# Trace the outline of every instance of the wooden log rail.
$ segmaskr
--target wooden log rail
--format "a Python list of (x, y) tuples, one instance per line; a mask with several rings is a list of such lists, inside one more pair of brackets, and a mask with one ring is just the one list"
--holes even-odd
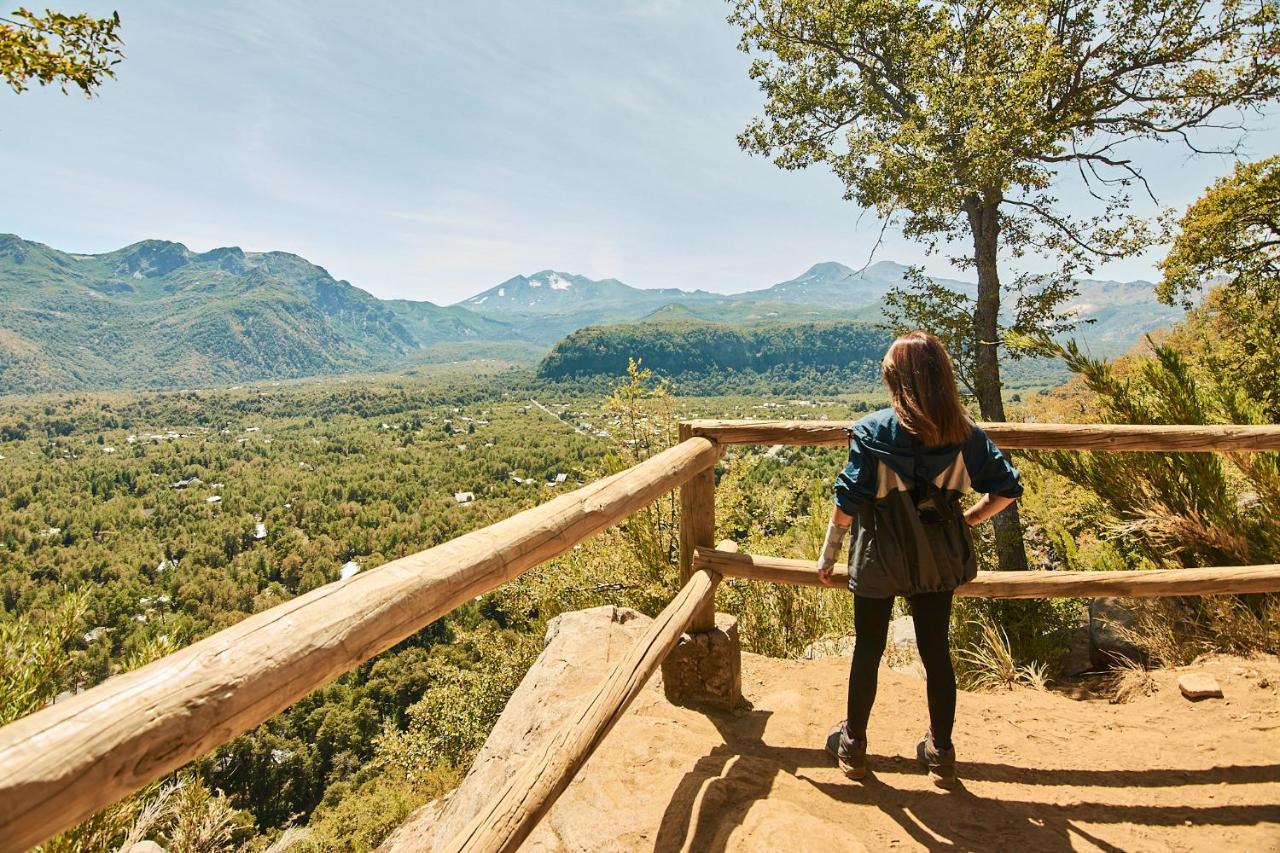
[[(995, 444), (1007, 450), (1144, 451), (1169, 452), (1227, 452), (1280, 451), (1280, 425), (1114, 425), (999, 423), (984, 422), (979, 424)], [(844, 429), (850, 425), (850, 421), (704, 420), (694, 420), (687, 423), (688, 435), (708, 437), (723, 445), (740, 444), (843, 446), (848, 442)]]
[[(1191, 568), (1164, 570), (979, 572), (976, 579), (956, 589), (956, 595), (976, 598), (1133, 597), (1181, 596), (1270, 592), (1280, 592), (1280, 564), (1250, 566)], [(813, 561), (761, 556), (721, 549), (699, 547), (695, 551), (693, 562), (694, 568), (715, 571), (723, 576), (797, 585), (820, 586)], [(849, 578), (846, 567), (838, 566), (833, 572), (833, 585), (846, 589)]]
[(93, 813), (261, 723), (320, 686), (419, 631), (459, 605), (506, 582), (619, 521), (717, 463), (719, 452), (712, 440), (692, 437), (632, 468), (435, 547), (320, 588), (258, 614), (171, 655), (0, 728), (0, 851), (22, 851), (80, 822)]
[(516, 851), (634, 700), (700, 611), (712, 606), (718, 574), (704, 569), (695, 571), (687, 583), (610, 672), (597, 689), (568, 716), (557, 732), (528, 757), (523, 765), (456, 836), (439, 849), (437, 853), (508, 853)]

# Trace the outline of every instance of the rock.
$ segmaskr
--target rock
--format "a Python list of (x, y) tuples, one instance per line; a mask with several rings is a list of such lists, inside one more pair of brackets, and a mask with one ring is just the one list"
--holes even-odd
[(1135, 620), (1132, 610), (1115, 598), (1095, 598), (1089, 604), (1090, 656), (1093, 667), (1097, 669), (1109, 669), (1126, 660), (1142, 662), (1145, 658), (1140, 649), (1127, 638), (1126, 630), (1133, 627)]
[(741, 703), (741, 653), (736, 619), (728, 614), (716, 613), (715, 618), (715, 630), (683, 635), (678, 644), (661, 664), (664, 693), (671, 704), (731, 711)]
[(896, 618), (890, 623), (889, 646), (886, 651), (887, 662), (891, 669), (902, 674), (924, 679), (926, 674), (918, 652), (918, 647), (913, 617), (909, 615)]
[(1089, 615), (1082, 613), (1082, 620), (1080, 624), (1072, 628), (1067, 638), (1067, 649), (1060, 663), (1061, 673), (1065, 676), (1074, 676), (1089, 671), (1093, 666), (1091, 633)]
[(442, 804), (439, 800), (416, 810), (381, 846), (378, 850), (415, 851), (435, 849), (457, 834), (504, 783), (508, 775), (522, 766), (527, 756), (550, 736), (577, 705), (590, 692), (642, 634), (652, 620), (631, 609), (608, 606), (558, 615), (548, 626), (544, 649), (521, 681), (460, 786)]
[[(1047, 816), (1054, 830), (1072, 804), (1098, 801), (1099, 785), (1110, 779), (1163, 779), (1159, 792), (1138, 784), (1107, 787), (1105, 825), (1094, 835), (1111, 850), (1186, 849), (1274, 850), (1275, 794), (1253, 767), (1276, 751), (1271, 726), (1280, 693), (1249, 689), (1231, 672), (1237, 658), (1178, 669), (1158, 695), (1130, 705), (1100, 706), (1051, 691), (1017, 690), (958, 694), (958, 715), (965, 723), (964, 756), (1009, 767), (1043, 767), (1047, 750), (1079, 771), (1004, 776), (998, 796), (968, 797), (963, 804), (928, 793), (922, 777), (897, 789), (852, 784), (822, 752), (822, 736), (843, 715), (849, 661), (833, 658), (804, 662), (742, 653), (742, 680), (752, 707), (732, 714), (708, 713), (670, 705), (656, 682), (649, 683), (520, 847), (521, 853), (585, 853), (635, 851), (727, 851), (734, 853), (848, 853), (866, 848), (890, 851), (949, 846), (960, 849), (1033, 850), (1044, 848), (1045, 827), (1027, 815)], [(883, 668), (873, 716), (873, 766), (888, 783), (907, 770), (897, 755), (920, 735), (927, 714), (923, 683)], [(1210, 672), (1233, 691), (1231, 698), (1186, 705), (1173, 683), (1185, 672)], [(594, 637), (618, 649), (635, 640), (622, 634), (645, 620), (610, 625)], [(1246, 663), (1274, 683), (1280, 681), (1280, 659), (1261, 656)], [(1195, 759), (1177, 773), (1169, 773), (1170, 745)], [(584, 659), (583, 689), (604, 670), (597, 662)], [(399, 849), (435, 850), (425, 836)], [(1224, 825), (1211, 819), (1224, 811), (1246, 817)], [(1150, 821), (1154, 804), (1177, 819)], [(529, 705), (518, 701), (505, 716), (530, 714)], [(483, 778), (492, 796), (503, 776)], [(1210, 816), (1185, 828), (1183, 817)]]
[(855, 639), (851, 634), (842, 636), (822, 638), (805, 647), (798, 657), (801, 660), (817, 660), (829, 657), (849, 657), (853, 650)]
[(1193, 672), (1181, 675), (1178, 680), (1178, 686), (1183, 696), (1190, 700), (1195, 701), (1211, 698), (1223, 698), (1223, 692), (1217, 680), (1207, 673)]
[(165, 853), (165, 849), (156, 842), (149, 840), (143, 840), (135, 843), (126, 850), (121, 851), (121, 853)]
[(890, 637), (895, 646), (909, 646), (913, 649), (917, 647), (917, 641), (913, 617), (908, 615), (895, 618), (890, 625)]

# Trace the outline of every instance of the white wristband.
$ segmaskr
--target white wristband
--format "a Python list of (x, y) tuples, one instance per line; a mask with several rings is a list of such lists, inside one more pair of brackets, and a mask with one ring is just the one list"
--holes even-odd
[(828, 527), (822, 551), (818, 560), (818, 571), (828, 571), (835, 565), (845, 538), (850, 528), (849, 525), (840, 525), (832, 520)]

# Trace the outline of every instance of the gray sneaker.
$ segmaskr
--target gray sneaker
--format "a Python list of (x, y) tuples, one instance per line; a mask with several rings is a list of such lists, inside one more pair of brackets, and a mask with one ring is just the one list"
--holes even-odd
[(938, 749), (934, 744), (931, 732), (927, 732), (918, 743), (916, 751), (918, 760), (928, 772), (931, 781), (939, 787), (946, 789), (954, 787), (957, 782), (955, 748)]
[(848, 737), (845, 727), (845, 720), (831, 730), (826, 740), (826, 751), (835, 758), (840, 768), (849, 779), (860, 780), (865, 777), (867, 770), (866, 752), (867, 748), (867, 740)]

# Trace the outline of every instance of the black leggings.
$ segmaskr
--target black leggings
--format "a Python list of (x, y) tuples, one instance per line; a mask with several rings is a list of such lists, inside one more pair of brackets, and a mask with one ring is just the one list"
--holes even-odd
[[(915, 628), (918, 650), (926, 672), (928, 709), (934, 743), (939, 748), (950, 748), (956, 705), (956, 685), (949, 647), (949, 629), (952, 592), (920, 593), (908, 598)], [(851, 736), (865, 740), (868, 719), (875, 699), (879, 664), (885, 649), (894, 601), (893, 597), (878, 599), (854, 595), (855, 644), (851, 668), (847, 710), (847, 730)]]

